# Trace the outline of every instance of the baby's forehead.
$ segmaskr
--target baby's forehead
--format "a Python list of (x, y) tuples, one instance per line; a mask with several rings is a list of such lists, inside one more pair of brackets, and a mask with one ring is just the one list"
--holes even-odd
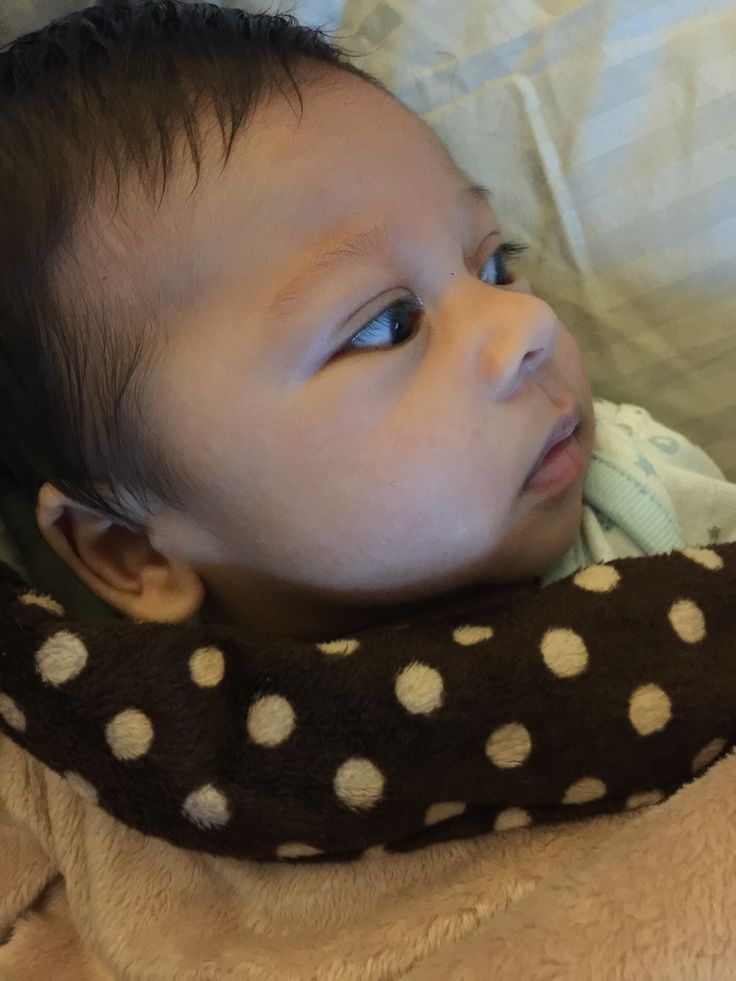
[[(423, 195), (435, 207), (444, 188), (459, 188), (468, 181), (442, 142), (428, 126), (390, 95), (349, 74), (333, 72), (328, 79), (302, 86), (303, 112), (299, 115), (285, 97), (276, 97), (256, 110), (234, 142), (229, 158), (224, 163), (220, 135), (212, 120), (203, 125), (201, 163), (198, 175), (182, 133), (177, 141), (175, 158), (163, 197), (156, 198), (156, 189), (133, 178), (125, 183), (117, 209), (112, 208), (113, 194), (101, 195), (88, 219), (81, 223), (79, 243), (88, 262), (122, 298), (138, 304), (144, 296), (161, 308), (188, 307), (219, 276), (243, 277), (270, 251), (277, 262), (298, 242), (306, 243), (323, 231), (327, 239), (343, 226), (365, 224), (380, 210), (388, 221), (402, 219), (409, 195)], [(274, 236), (281, 238), (281, 249), (274, 249)]]

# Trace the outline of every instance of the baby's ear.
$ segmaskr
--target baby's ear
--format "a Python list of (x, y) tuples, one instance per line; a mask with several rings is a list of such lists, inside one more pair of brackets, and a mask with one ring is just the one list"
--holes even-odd
[(103, 600), (132, 619), (176, 623), (190, 619), (201, 608), (205, 595), (205, 587), (201, 578), (186, 562), (170, 559), (154, 549), (146, 533), (131, 531), (107, 516), (71, 499), (48, 482), (39, 489), (36, 507), (36, 519), (39, 528), (51, 547), (66, 563), (84, 584)]

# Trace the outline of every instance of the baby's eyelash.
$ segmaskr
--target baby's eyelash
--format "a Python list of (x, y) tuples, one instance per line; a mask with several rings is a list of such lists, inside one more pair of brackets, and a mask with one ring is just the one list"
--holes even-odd
[(517, 257), (528, 251), (529, 246), (517, 241), (510, 240), (502, 243), (499, 249), (501, 252), (504, 258), (512, 258)]

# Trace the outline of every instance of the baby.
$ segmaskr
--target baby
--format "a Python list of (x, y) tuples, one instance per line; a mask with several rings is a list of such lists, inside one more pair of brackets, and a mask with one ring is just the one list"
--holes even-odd
[(205, 617), (307, 640), (335, 636), (405, 614), (436, 597), (476, 586), (541, 577), (548, 583), (592, 561), (674, 548), (736, 536), (736, 490), (706, 455), (635, 407), (593, 400), (579, 346), (554, 312), (507, 263), (521, 248), (507, 241), (485, 190), (465, 174), (429, 127), (319, 35), (288, 18), (150, 0), (81, 11), (14, 43), (0, 64), (0, 345), (7, 466), (35, 504), (38, 525), (54, 550), (95, 594), (130, 618), (176, 622)]

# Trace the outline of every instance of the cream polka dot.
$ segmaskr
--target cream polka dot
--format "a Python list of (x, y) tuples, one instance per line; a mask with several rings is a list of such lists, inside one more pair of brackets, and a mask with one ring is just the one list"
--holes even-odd
[(489, 626), (465, 625), (455, 629), (452, 635), (455, 643), (465, 646), (471, 646), (482, 642), (491, 639), (493, 635), (493, 629)]
[(690, 547), (682, 550), (682, 554), (707, 569), (713, 571), (718, 571), (722, 569), (724, 565), (723, 560), (720, 555), (711, 549), (705, 548), (700, 548)]
[(289, 702), (280, 695), (270, 695), (260, 698), (252, 704), (249, 710), (246, 724), (248, 733), (253, 742), (263, 747), (272, 748), (282, 744), (291, 734), (295, 727), (295, 714)]
[(442, 677), (438, 671), (426, 665), (414, 662), (401, 671), (395, 682), (395, 694), (399, 701), (407, 711), (413, 714), (430, 714), (443, 704), (444, 696), (444, 686)]
[(510, 807), (500, 812), (496, 817), (494, 824), (494, 831), (499, 832), (516, 829), (527, 826), (531, 824), (531, 817), (527, 811), (521, 808), (515, 807)]
[(200, 687), (213, 687), (219, 684), (223, 679), (225, 667), (224, 656), (220, 650), (213, 647), (204, 647), (196, 650), (189, 659), (189, 671), (193, 682)]
[(25, 714), (13, 699), (8, 695), (0, 692), (0, 714), (8, 726), (20, 732), (24, 732), (27, 726)]
[(359, 648), (360, 644), (358, 640), (354, 639), (338, 639), (333, 641), (322, 643), (316, 645), (319, 650), (326, 654), (336, 656), (346, 656), (355, 652)]
[(684, 642), (694, 644), (700, 642), (706, 635), (704, 616), (698, 606), (691, 600), (682, 599), (675, 602), (672, 606), (669, 613), (669, 619), (675, 631)]
[(367, 860), (369, 861), (384, 858), (388, 854), (384, 845), (375, 845), (365, 850), (360, 860)]
[(47, 611), (60, 615), (65, 615), (65, 609), (55, 600), (47, 595), (38, 594), (33, 592), (29, 592), (19, 596), (19, 601), (27, 605), (35, 605)]
[(153, 740), (153, 727), (147, 716), (138, 709), (127, 709), (117, 714), (107, 725), (105, 731), (106, 739), (115, 757), (120, 760), (132, 760), (143, 756), (149, 749)]
[(629, 704), (629, 718), (635, 730), (641, 735), (649, 735), (662, 730), (670, 720), (672, 716), (670, 699), (667, 695), (659, 686), (652, 684), (647, 684), (637, 688), (631, 696)]
[(290, 842), (279, 845), (276, 850), (276, 856), (280, 859), (289, 859), (302, 858), (322, 854), (321, 850), (307, 844), (294, 842)]
[(587, 777), (577, 781), (570, 786), (566, 791), (563, 797), (562, 803), (567, 804), (582, 804), (597, 800), (605, 796), (606, 792), (606, 785), (599, 779), (591, 777)]
[(716, 738), (712, 740), (697, 753), (692, 763), (692, 772), (696, 773), (702, 770), (712, 762), (715, 758), (721, 754), (727, 744), (727, 740), (722, 738)]
[(545, 663), (552, 673), (562, 678), (572, 677), (581, 673), (586, 669), (588, 662), (588, 651), (582, 638), (572, 630), (564, 628), (548, 629), (541, 642), (540, 648)]
[(660, 802), (664, 799), (664, 795), (658, 790), (634, 793), (627, 798), (624, 809), (631, 810), (652, 806)]
[(69, 631), (61, 630), (49, 637), (36, 653), (36, 670), (43, 680), (47, 683), (57, 686), (72, 680), (79, 675), (86, 665), (88, 658), (88, 652), (81, 639)]
[(495, 730), (488, 739), (486, 746), (486, 754), (493, 764), (501, 768), (512, 768), (522, 765), (528, 757), (531, 751), (531, 738), (527, 729), (519, 723), (510, 723)]
[(90, 783), (79, 774), (72, 771), (64, 773), (64, 778), (77, 795), (85, 801), (94, 805), (98, 805), (98, 792)]
[(368, 809), (374, 806), (382, 797), (385, 779), (382, 773), (370, 760), (360, 757), (352, 757), (339, 767), (334, 778), (334, 787), (336, 794), (341, 801), (350, 807), (356, 809)]
[(620, 583), (620, 574), (613, 566), (602, 564), (590, 566), (582, 570), (573, 578), (573, 584), (589, 592), (602, 593), (610, 592)]
[(220, 828), (227, 824), (231, 817), (227, 798), (223, 793), (211, 784), (207, 784), (188, 795), (183, 805), (182, 810), (185, 816), (198, 827), (204, 830), (215, 828)]
[(427, 810), (424, 822), (426, 826), (430, 826), (452, 818), (465, 812), (466, 808), (466, 804), (461, 802), (442, 802), (431, 805)]

